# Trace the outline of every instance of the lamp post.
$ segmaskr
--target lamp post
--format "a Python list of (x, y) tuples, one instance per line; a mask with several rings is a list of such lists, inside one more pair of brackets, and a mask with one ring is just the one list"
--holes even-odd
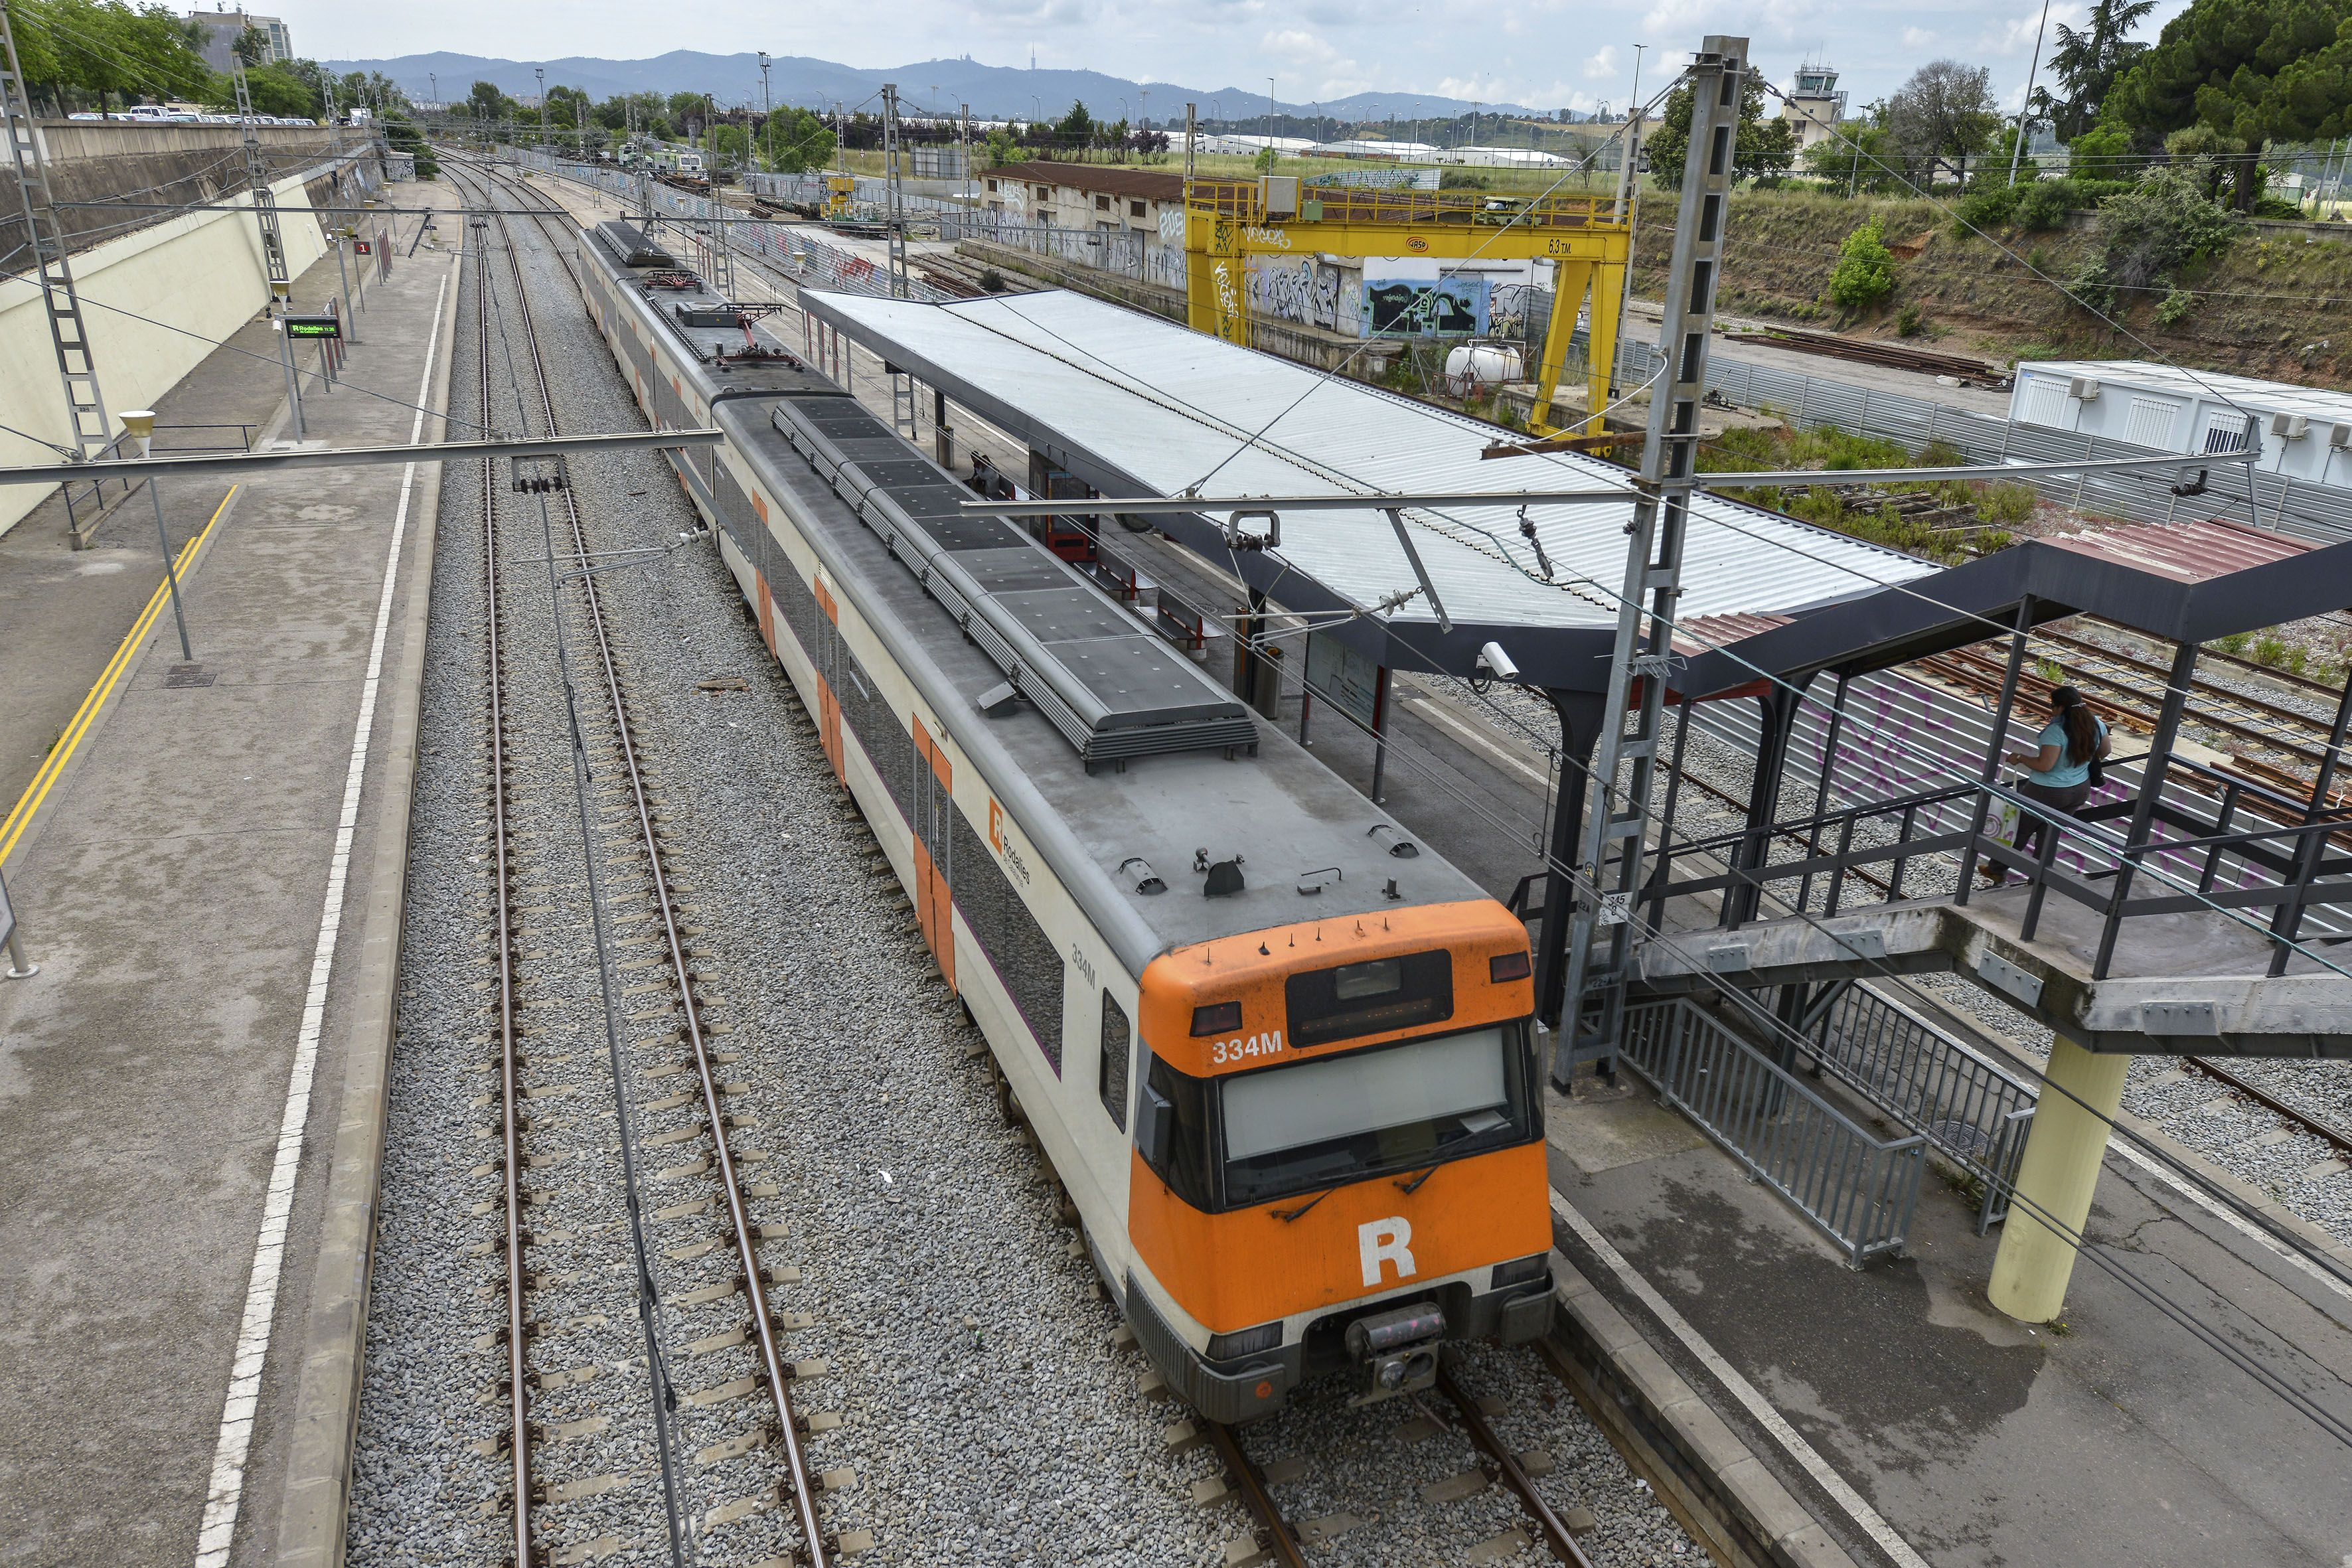
[(544, 84), (544, 68), (535, 68), (534, 72), (539, 88), (541, 132), (540, 146), (543, 148), (546, 142), (548, 128), (547, 105)]
[(2024, 96), (2021, 101), (2016, 136), (2013, 143), (2009, 182), (2012, 186), (2016, 182), (2021, 151), (2028, 132), (2032, 111), (2032, 99), (2035, 79), (2038, 74), (2039, 56), (2047, 25), (2049, 9), (2048, 0), (2044, 1)]
[[(160, 479), (152, 473), (146, 478), (153, 509), (184, 662), (194, 662), (173, 563), (160, 500)], [(125, 410), (119, 415), (126, 429), (139, 443), (142, 459), (152, 458), (152, 440), (157, 416), (153, 410)]]
[(759, 51), (759, 61), (762, 78), (763, 118), (762, 122), (762, 139), (765, 145), (768, 168), (772, 173), (774, 166), (772, 132), (772, 106), (770, 84), (771, 58), (765, 51)]

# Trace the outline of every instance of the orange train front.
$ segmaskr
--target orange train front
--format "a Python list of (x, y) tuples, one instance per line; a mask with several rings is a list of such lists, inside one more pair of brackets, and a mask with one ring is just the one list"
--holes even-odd
[(1357, 1365), (1379, 1386), (1418, 1386), (1433, 1372), (1436, 1342), (1452, 1337), (1538, 1338), (1549, 1323), (1550, 1235), (1526, 931), (1496, 904), (1482, 900), (1281, 928), (1182, 948), (1154, 962), (1142, 975), (1140, 1027), (1149, 1062), (1138, 1102), (1128, 1221), (1134, 1252), (1126, 1307), (1140, 1340), (1178, 1391), (1207, 1415), (1232, 1422), (1272, 1409), (1302, 1376)]
[[(1090, 1258), (1170, 1386), (1210, 1418), (1236, 1421), (1275, 1410), (1302, 1377), (1343, 1372), (1391, 1389), (1426, 1383), (1445, 1338), (1538, 1338), (1549, 1322), (1549, 1226), (1527, 933), (1497, 903), (1157, 634), (1148, 608), (1097, 585), (1130, 582), (1088, 534), (961, 513), (974, 491), (795, 354), (746, 351), (744, 330), (708, 289), (685, 289), (656, 237), (605, 224), (581, 247), (592, 314), (654, 419), (719, 426), (724, 444), (676, 463), (767, 647), (819, 721), (825, 756), (890, 858), (941, 973), (986, 1037), (1007, 1109), (1026, 1119), (1076, 1212)], [(1110, 494), (1135, 482), (1058, 447), (1031, 465)], [(989, 417), (1047, 439), (1004, 390)], [(844, 324), (833, 297), (803, 299), (820, 332)], [(934, 308), (893, 302), (920, 335)]]

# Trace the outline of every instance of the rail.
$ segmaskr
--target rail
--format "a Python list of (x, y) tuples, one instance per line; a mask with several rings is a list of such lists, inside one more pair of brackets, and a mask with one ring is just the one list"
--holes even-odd
[[(620, 761), (658, 913), (667, 968), (678, 991), (685, 1021), (679, 1032), (688, 1047), (735, 1258), (750, 1313), (748, 1328), (773, 1416), (772, 1440), (778, 1447), (808, 1568), (827, 1568), (833, 1552), (817, 1511), (814, 1479), (787, 1388), (793, 1373), (775, 1336), (779, 1322), (766, 1298), (767, 1274), (757, 1255), (759, 1227), (751, 1220), (729, 1135), (729, 1121), (696, 995), (673, 892), (668, 882), (595, 579), (583, 574), (578, 581), (604, 691), (613, 716)], [(528, 362), (535, 373), (541, 416), (551, 435), (558, 426), (551, 388), (516, 247), (504, 246), (519, 302)], [(584, 560), (590, 551), (575, 495), (568, 486), (553, 491), (563, 512), (572, 549)], [(529, 1510), (528, 1475), (518, 1459), (517, 1521)], [(536, 1561), (528, 1551), (528, 1527), (519, 1522), (517, 1568)], [(523, 1384), (514, 1391), (518, 1427), (523, 1420)], [(556, 258), (570, 270), (559, 246)], [(509, 1205), (510, 1226), (519, 1205)]]
[(1915, 1208), (1927, 1141), (1917, 1133), (1891, 1142), (1879, 1141), (1801, 1079), (1687, 998), (1680, 996), (1634, 1003), (1625, 1012), (1622, 1058), (1759, 1180), (1771, 1186), (1829, 1237), (1854, 1268), (1901, 1253)]

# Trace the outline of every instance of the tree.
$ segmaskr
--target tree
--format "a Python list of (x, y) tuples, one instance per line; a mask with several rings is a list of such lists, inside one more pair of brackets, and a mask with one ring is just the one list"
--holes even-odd
[(114, 100), (203, 97), (212, 78), (191, 37), (191, 25), (162, 5), (149, 5), (135, 10), (120, 0), (46, 0), (37, 6), (19, 5), (11, 10), (13, 27), (26, 79), (33, 87), (45, 88), (61, 109), (68, 93), (105, 107)]
[[(327, 114), (320, 94), (310, 82), (285, 65), (273, 64), (248, 68), (245, 73), (252, 108), (257, 115), (321, 119)], [(210, 107), (232, 110), (236, 103), (233, 83), (228, 77), (215, 77), (203, 100)]]
[(1090, 145), (1098, 127), (1081, 100), (1074, 100), (1071, 110), (1053, 128), (1055, 144), (1059, 148), (1081, 152)]
[[(1785, 120), (1764, 118), (1761, 85), (1752, 75), (1743, 91), (1740, 121), (1734, 160), (1734, 175), (1766, 182), (1785, 174), (1795, 162), (1793, 133)], [(1663, 188), (1678, 189), (1685, 173), (1692, 116), (1692, 89), (1687, 84), (1676, 88), (1668, 99), (1657, 127), (1645, 138), (1652, 177)]]
[(2225, 157), (2235, 208), (2248, 212), (2260, 193), (2259, 158), (2264, 140), (2300, 141), (2336, 138), (2352, 130), (2352, 0), (2195, 0), (2120, 77), (2104, 107), (2107, 115), (2136, 131), (2144, 143), (2200, 122), (2231, 142)]
[(2080, 32), (2061, 21), (2057, 27), (2057, 45), (2050, 58), (2051, 69), (2066, 92), (2063, 100), (2040, 89), (2036, 92), (2037, 111), (2048, 113), (2062, 142), (2071, 142), (2095, 122), (2116, 77), (2149, 47), (2144, 42), (2128, 41), (2127, 35), (2156, 8), (2157, 0), (2093, 0), (2085, 26)]
[(1826, 290), (1834, 303), (1857, 313), (1872, 309), (1890, 296), (1895, 288), (1895, 258), (1885, 244), (1881, 221), (1874, 216), (1852, 231), (1841, 246), (1840, 258)]
[(805, 109), (789, 108), (777, 111), (762, 142), (769, 150), (772, 166), (778, 172), (797, 173), (824, 168), (832, 159), (835, 147), (835, 134), (820, 117)]
[(1816, 143), (1806, 150), (1802, 157), (1808, 171), (1832, 186), (1838, 192), (1871, 192), (1891, 188), (1895, 183), (1892, 171), (1900, 162), (1891, 147), (1886, 128), (1877, 121), (1877, 106), (1872, 106), (1865, 120), (1841, 126), (1839, 135)]
[(1964, 184), (1969, 157), (1988, 148), (2001, 120), (1990, 90), (1989, 69), (1947, 58), (1932, 61), (1919, 68), (1887, 101), (1885, 118), (1891, 143), (1914, 184), (1933, 184), (1938, 167), (1948, 169)]

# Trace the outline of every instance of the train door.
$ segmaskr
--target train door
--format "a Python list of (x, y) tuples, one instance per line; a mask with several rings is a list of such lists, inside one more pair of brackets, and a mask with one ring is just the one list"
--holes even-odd
[[(1096, 560), (1099, 519), (1090, 513), (1031, 520), (1032, 532), (1061, 559), (1084, 564)], [(1029, 489), (1033, 496), (1046, 500), (1063, 499), (1093, 500), (1097, 496), (1093, 488), (1033, 449), (1030, 454)]]
[(913, 854), (918, 924), (950, 991), (956, 987), (950, 877), (952, 861), (952, 769), (949, 758), (932, 739), (919, 715), (911, 721), (916, 760), (911, 795), (914, 834)]
[(823, 618), (818, 638), (819, 728), (822, 746), (838, 779), (846, 784), (841, 729), (841, 710), (835, 694), (841, 675), (841, 640), (838, 629), (838, 603), (820, 576), (815, 584), (815, 597)]

